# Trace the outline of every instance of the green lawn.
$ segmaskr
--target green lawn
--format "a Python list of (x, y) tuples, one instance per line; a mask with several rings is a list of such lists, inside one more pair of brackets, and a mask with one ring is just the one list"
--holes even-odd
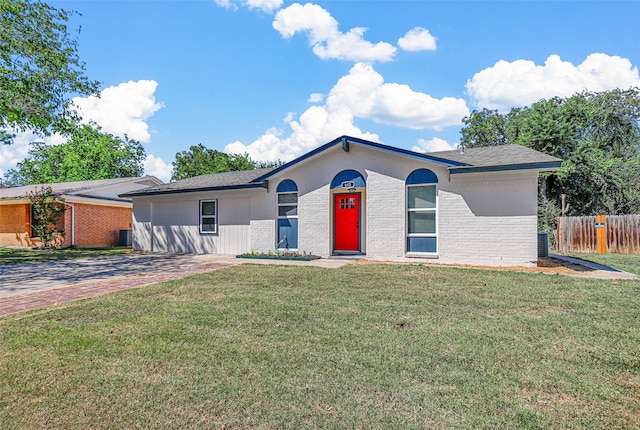
[(617, 269), (636, 274), (640, 276), (640, 255), (636, 254), (595, 254), (573, 253), (567, 255), (589, 261), (609, 266)]
[(640, 282), (577, 279), (564, 276), (409, 265), (377, 265), (355, 264), (332, 270), (311, 267), (243, 265), (72, 304), (0, 318), (0, 428), (238, 428), (283, 429), (318, 428), (414, 429), (447, 428), (571, 429), (582, 428), (619, 429), (640, 428)]
[(131, 247), (95, 248), (76, 248), (54, 249), (6, 248), (8, 247), (0, 247), (0, 266), (7, 265), (29, 263), (34, 263), (63, 260), (83, 258), (93, 258), (102, 256), (126, 253), (131, 251)]

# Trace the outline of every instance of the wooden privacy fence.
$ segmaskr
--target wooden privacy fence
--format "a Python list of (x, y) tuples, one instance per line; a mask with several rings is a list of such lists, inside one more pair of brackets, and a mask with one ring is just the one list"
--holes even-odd
[(592, 216), (559, 217), (556, 235), (557, 241), (557, 250), (561, 252), (596, 253), (613, 253), (640, 254), (640, 215), (600, 215)]

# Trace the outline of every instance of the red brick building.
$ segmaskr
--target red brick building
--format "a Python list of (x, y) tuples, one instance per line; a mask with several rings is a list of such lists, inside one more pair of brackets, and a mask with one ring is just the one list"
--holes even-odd
[(59, 193), (66, 207), (63, 219), (58, 226), (64, 233), (58, 245), (83, 247), (119, 245), (120, 230), (130, 230), (132, 221), (132, 204), (130, 199), (119, 198), (119, 194), (159, 185), (163, 182), (154, 177), (146, 176), (145, 177), (125, 178), (33, 185), (18, 187), (0, 188), (0, 245), (21, 246), (33, 246), (39, 244), (39, 239), (33, 236), (31, 228), (32, 216), (30, 203), (27, 197), (29, 192), (44, 186), (51, 186), (54, 192)]

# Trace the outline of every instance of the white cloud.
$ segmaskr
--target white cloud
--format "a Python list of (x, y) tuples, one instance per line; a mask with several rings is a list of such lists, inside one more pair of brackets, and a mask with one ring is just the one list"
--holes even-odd
[(60, 144), (66, 142), (66, 138), (58, 134), (43, 137), (30, 131), (24, 132), (19, 132), (15, 131), (9, 131), (16, 135), (11, 145), (0, 144), (0, 177), (4, 177), (7, 171), (16, 167), (17, 163), (21, 162), (27, 157), (31, 142), (38, 141), (44, 142), (50, 145)]
[(215, 0), (215, 3), (220, 7), (226, 8), (227, 9), (231, 9), (235, 10), (237, 8), (235, 4), (233, 4), (231, 0)]
[(448, 126), (460, 125), (463, 117), (469, 115), (469, 111), (464, 100), (460, 98), (447, 97), (440, 99), (434, 98), (427, 94), (412, 90), (408, 85), (393, 83), (385, 83), (384, 78), (369, 65), (362, 63), (358, 63), (352, 67), (348, 75), (341, 78), (331, 91), (327, 99), (327, 105), (347, 106), (356, 117), (369, 118), (377, 122), (412, 129), (421, 129), (428, 128), (436, 130), (440, 130)]
[(462, 99), (447, 98), (436, 99), (426, 94), (414, 91), (406, 85), (384, 83), (384, 79), (370, 65), (359, 63), (354, 65), (348, 75), (341, 78), (331, 90), (324, 105), (310, 107), (296, 120), (291, 114), (284, 120), (292, 132), (287, 136), (282, 138), (283, 132), (279, 130), (270, 130), (248, 146), (238, 141), (226, 146), (225, 153), (248, 153), (254, 160), (290, 160), (307, 152), (343, 134), (375, 141), (379, 141), (379, 137), (375, 134), (362, 131), (354, 123), (355, 118), (368, 118), (378, 122), (406, 128), (419, 129), (429, 128), (438, 130), (450, 125), (460, 125), (463, 117), (470, 113)]
[(283, 0), (246, 0), (245, 3), (249, 9), (258, 9), (270, 13), (280, 8), (283, 4)]
[(412, 150), (416, 152), (427, 153), (429, 152), (446, 151), (455, 149), (455, 147), (447, 142), (446, 140), (436, 137), (430, 140), (422, 139), (417, 140), (418, 145), (413, 147)]
[(14, 168), (18, 162), (22, 161), (27, 155), (30, 148), (29, 143), (37, 137), (32, 133), (28, 132), (26, 133), (15, 133), (16, 135), (11, 145), (0, 144), (0, 177), (4, 177), (7, 171), (8, 170)]
[[(150, 136), (146, 120), (163, 107), (162, 103), (156, 103), (154, 95), (157, 85), (156, 81), (148, 80), (142, 80), (136, 82), (132, 81), (115, 86), (109, 87), (101, 91), (101, 97), (73, 98), (73, 102), (82, 116), (85, 123), (92, 121), (97, 123), (106, 132), (122, 138), (126, 133), (129, 138), (144, 142), (149, 142)], [(31, 132), (19, 133), (13, 132), (17, 135), (12, 145), (0, 145), (0, 175), (4, 175), (6, 171), (13, 168), (28, 155), (30, 141), (43, 141), (49, 144), (58, 144), (66, 142), (67, 138), (57, 135), (42, 137)]]
[(256, 9), (260, 10), (264, 12), (271, 13), (280, 8), (283, 4), (283, 0), (214, 0), (217, 6), (230, 10), (237, 11), (239, 5), (244, 6), (250, 9)]
[(291, 131), (288, 136), (283, 137), (283, 130), (272, 128), (248, 146), (238, 141), (227, 145), (223, 151), (230, 153), (248, 153), (253, 160), (266, 161), (274, 161), (278, 160), (289, 161), (339, 136), (344, 134), (371, 140), (378, 141), (379, 137), (375, 134), (363, 132), (353, 124), (353, 117), (348, 110), (339, 110), (333, 111), (324, 106), (312, 106), (303, 113), (297, 121), (291, 117), (284, 118)]
[(626, 89), (635, 86), (640, 86), (640, 79), (637, 66), (633, 67), (629, 59), (598, 53), (589, 54), (582, 63), (576, 66), (569, 62), (562, 61), (558, 55), (550, 55), (543, 65), (537, 65), (531, 60), (518, 60), (511, 62), (501, 60), (494, 65), (477, 73), (466, 84), (467, 92), (478, 106), (505, 111), (513, 107), (529, 105), (543, 98), (560, 97), (567, 97), (584, 90), (598, 92), (618, 88)]
[(315, 4), (309, 3), (303, 5), (296, 3), (278, 11), (273, 22), (273, 26), (284, 38), (290, 38), (299, 32), (307, 33), (313, 52), (322, 59), (339, 59), (351, 61), (382, 62), (392, 60), (396, 50), (394, 46), (385, 42), (372, 43), (363, 39), (366, 29), (361, 27), (354, 28), (345, 33), (339, 32), (338, 23), (325, 9)]
[(171, 174), (173, 167), (173, 163), (167, 163), (163, 160), (161, 158), (157, 157), (152, 154), (148, 154), (145, 159), (143, 163), (144, 171), (145, 175), (150, 175), (156, 177), (164, 182), (169, 182)]
[(99, 98), (94, 96), (83, 98), (77, 97), (72, 100), (73, 104), (77, 107), (85, 122), (93, 121), (100, 125), (105, 132), (121, 137), (127, 134), (129, 138), (143, 142), (149, 142), (151, 138), (146, 120), (163, 107), (162, 103), (156, 102), (154, 94), (158, 84), (152, 80), (141, 80), (136, 82), (132, 81), (103, 89)]
[(323, 101), (324, 99), (324, 95), (321, 93), (311, 93), (309, 97), (308, 102), (313, 103), (319, 103)]
[(404, 36), (398, 39), (398, 46), (402, 49), (408, 51), (415, 51), (436, 50), (436, 38), (432, 36), (428, 30), (421, 27), (415, 27), (407, 32)]

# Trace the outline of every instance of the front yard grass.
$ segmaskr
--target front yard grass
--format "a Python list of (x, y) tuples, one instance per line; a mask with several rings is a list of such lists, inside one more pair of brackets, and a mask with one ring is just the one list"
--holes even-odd
[(182, 279), (0, 319), (0, 428), (256, 428), (260, 429), (343, 428), (392, 429), (458, 428), (563, 429), (590, 428), (640, 428), (640, 281), (585, 280), (563, 276), (411, 265), (354, 264), (333, 270), (310, 267), (263, 265), (242, 265)]
[(18, 264), (27, 264), (53, 261), (86, 258), (94, 258), (131, 252), (131, 247), (91, 248), (76, 248), (54, 249), (8, 248), (10, 247), (0, 247), (0, 266)]

